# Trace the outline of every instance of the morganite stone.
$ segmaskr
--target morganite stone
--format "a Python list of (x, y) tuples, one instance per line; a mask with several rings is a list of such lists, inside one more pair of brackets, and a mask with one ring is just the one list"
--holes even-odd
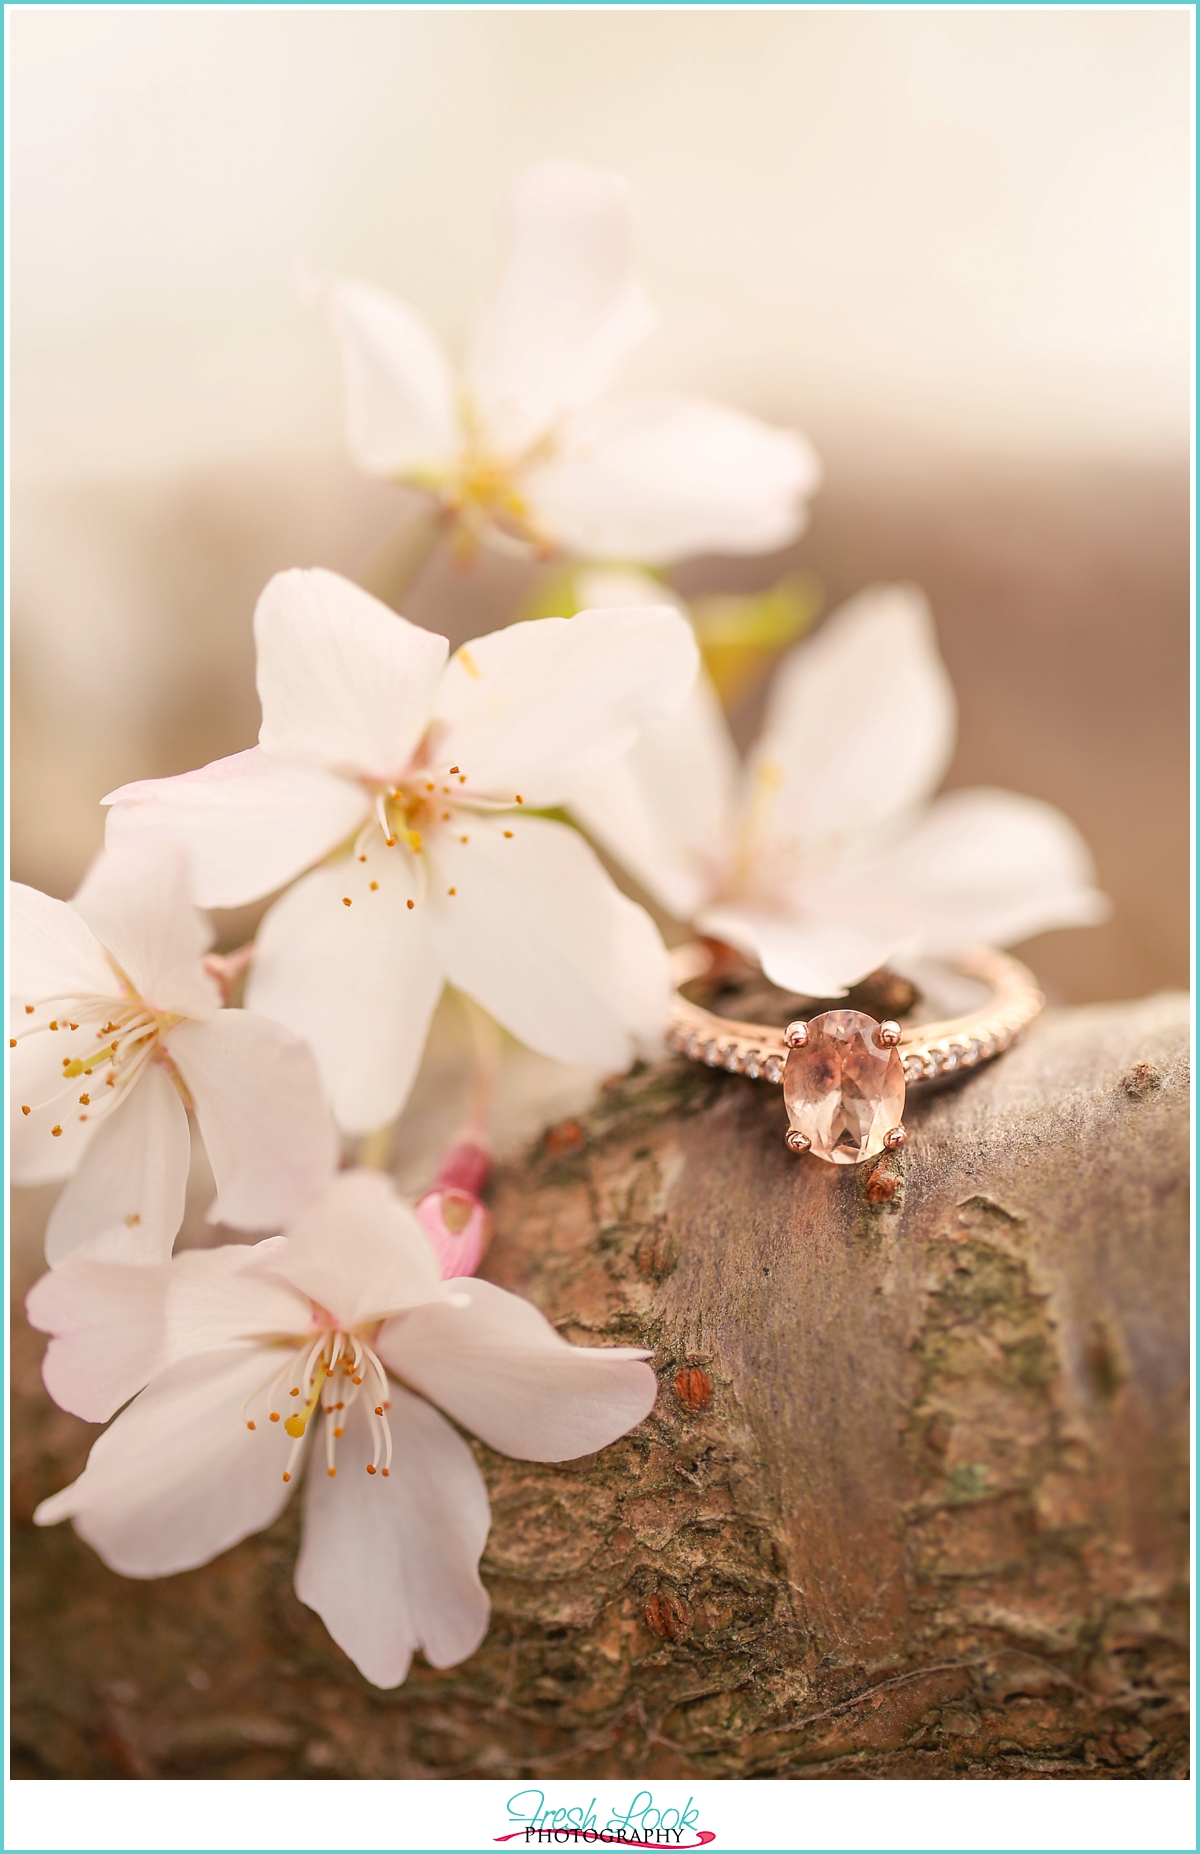
[(856, 1164), (883, 1151), (886, 1134), (901, 1123), (905, 1097), (903, 1065), (898, 1049), (879, 1046), (874, 1039), (879, 1024), (866, 1013), (836, 1009), (809, 1020), (807, 1044), (788, 1053), (783, 1080), (784, 1096), (790, 1124), (810, 1141), (812, 1154), (835, 1164)]

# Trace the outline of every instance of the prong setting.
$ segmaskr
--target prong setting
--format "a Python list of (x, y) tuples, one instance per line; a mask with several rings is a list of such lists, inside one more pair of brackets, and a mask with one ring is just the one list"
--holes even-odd
[(879, 1024), (875, 1039), (880, 1047), (894, 1047), (900, 1043), (902, 1033), (900, 1024), (894, 1020), (885, 1020)]
[(789, 1150), (797, 1156), (810, 1150), (811, 1142), (806, 1136), (795, 1129), (789, 1129), (785, 1137), (785, 1142)]
[(805, 1046), (808, 1040), (808, 1025), (802, 1020), (795, 1020), (788, 1024), (784, 1033), (784, 1040), (788, 1047), (795, 1049)]
[(903, 1146), (907, 1138), (906, 1130), (901, 1124), (888, 1131), (884, 1139), (884, 1147), (890, 1150), (895, 1150)]

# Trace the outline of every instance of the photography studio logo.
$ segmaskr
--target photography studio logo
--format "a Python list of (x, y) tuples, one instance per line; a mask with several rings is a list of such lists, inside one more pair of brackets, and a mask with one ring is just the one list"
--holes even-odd
[(531, 1788), (514, 1794), (507, 1802), (509, 1822), (517, 1825), (495, 1838), (496, 1842), (541, 1846), (573, 1846), (599, 1844), (648, 1849), (701, 1849), (715, 1841), (715, 1832), (699, 1827), (699, 1813), (690, 1795), (682, 1806), (658, 1805), (651, 1791), (639, 1791), (628, 1805), (598, 1810), (596, 1797), (586, 1803), (548, 1802), (545, 1791)]

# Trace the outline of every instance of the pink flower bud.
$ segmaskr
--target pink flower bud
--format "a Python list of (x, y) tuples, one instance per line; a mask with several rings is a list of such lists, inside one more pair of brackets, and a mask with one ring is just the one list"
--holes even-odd
[(430, 1190), (415, 1203), (416, 1213), (438, 1253), (443, 1280), (474, 1274), (485, 1252), (491, 1235), (491, 1215), (477, 1194), (486, 1181), (491, 1164), (490, 1155), (481, 1145), (467, 1139), (449, 1147)]
[(470, 1192), (452, 1186), (443, 1191), (433, 1190), (422, 1197), (415, 1206), (416, 1213), (437, 1251), (443, 1279), (473, 1275), (481, 1260), (491, 1235), (491, 1217), (485, 1205)]

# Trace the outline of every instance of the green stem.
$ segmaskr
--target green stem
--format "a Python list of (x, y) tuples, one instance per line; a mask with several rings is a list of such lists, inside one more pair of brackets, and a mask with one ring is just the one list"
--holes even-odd
[(396, 1123), (393, 1121), (363, 1136), (359, 1142), (355, 1161), (359, 1167), (387, 1172), (389, 1170)]
[(486, 1148), (488, 1144), (492, 1109), (501, 1056), (501, 1033), (494, 1019), (473, 1000), (464, 994), (459, 994), (471, 1034), (474, 1051), (474, 1072), (470, 1113), (463, 1137), (472, 1139)]

